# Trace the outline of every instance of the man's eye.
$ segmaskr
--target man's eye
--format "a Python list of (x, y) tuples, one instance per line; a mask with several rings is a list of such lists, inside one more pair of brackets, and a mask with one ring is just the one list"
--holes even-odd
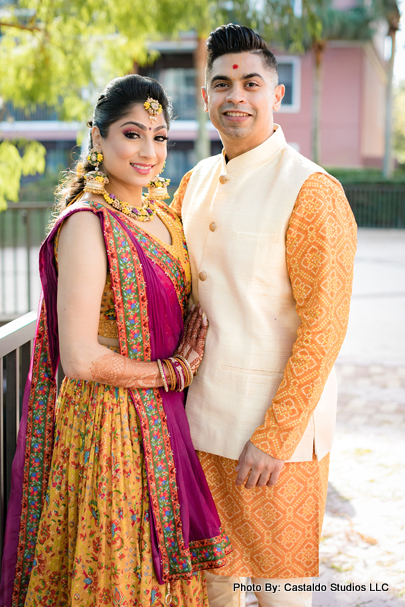
[(257, 86), (259, 85), (255, 82), (250, 82), (246, 83), (246, 86), (250, 88), (252, 88)]
[(218, 83), (213, 87), (215, 88), (224, 87), (228, 86), (227, 83)]

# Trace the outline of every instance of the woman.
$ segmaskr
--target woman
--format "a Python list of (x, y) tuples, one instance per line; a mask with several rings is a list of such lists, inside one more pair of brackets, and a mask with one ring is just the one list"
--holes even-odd
[[(195, 607), (208, 604), (201, 570), (223, 565), (230, 549), (228, 539), (221, 533), (218, 516), (191, 442), (184, 410), (184, 388), (190, 384), (202, 358), (208, 322), (199, 308), (192, 308), (183, 333), (183, 317), (187, 309), (191, 274), (180, 220), (163, 201), (165, 180), (158, 177), (166, 158), (170, 108), (162, 87), (152, 79), (131, 75), (113, 80), (99, 98), (94, 111), (88, 156), (61, 189), (61, 212), (39, 255), (43, 295), (32, 364), (32, 378), (27, 385), (16, 457), (13, 464), (13, 486), (9, 507), (0, 595), (7, 606), (94, 607), (101, 605), (173, 605)], [(59, 353), (66, 376), (54, 408)], [(150, 184), (150, 195), (143, 199), (142, 188)]]

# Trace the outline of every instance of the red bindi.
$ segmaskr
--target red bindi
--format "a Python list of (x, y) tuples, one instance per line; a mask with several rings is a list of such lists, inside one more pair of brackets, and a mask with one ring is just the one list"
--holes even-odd
[(239, 66), (236, 64), (235, 63), (232, 67), (234, 68), (232, 69), (237, 69)]

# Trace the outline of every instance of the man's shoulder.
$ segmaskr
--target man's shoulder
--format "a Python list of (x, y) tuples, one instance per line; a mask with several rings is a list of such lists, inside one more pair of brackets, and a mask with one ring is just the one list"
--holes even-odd
[(312, 173), (323, 173), (326, 175), (327, 171), (317, 164), (299, 152), (294, 148), (290, 145), (286, 144), (284, 149), (289, 158), (296, 166), (300, 166), (306, 169)]
[(220, 163), (222, 158), (222, 153), (206, 158), (197, 163), (192, 170), (192, 174), (195, 175), (202, 173), (209, 172), (216, 166)]

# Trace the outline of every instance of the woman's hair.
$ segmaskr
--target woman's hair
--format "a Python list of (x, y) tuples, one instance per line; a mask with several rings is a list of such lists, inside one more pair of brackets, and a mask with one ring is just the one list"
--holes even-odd
[(247, 52), (260, 55), (265, 66), (269, 69), (274, 70), (276, 78), (278, 75), (278, 66), (277, 61), (274, 55), (268, 48), (267, 44), (261, 36), (248, 27), (230, 23), (219, 27), (211, 33), (207, 40), (207, 74), (211, 71), (213, 63), (218, 57), (228, 54)]
[[(133, 74), (111, 80), (98, 99), (93, 112), (93, 118), (86, 123), (89, 128), (97, 126), (103, 138), (108, 136), (109, 128), (113, 123), (121, 119), (130, 112), (134, 104), (144, 103), (149, 96), (158, 101), (163, 109), (163, 113), (168, 129), (172, 112), (171, 104), (162, 86), (155, 79)], [(56, 199), (55, 212), (56, 216), (73, 201), (83, 190), (85, 186), (84, 174), (95, 169), (87, 160), (90, 151), (85, 151), (72, 171), (67, 171), (56, 189)], [(93, 141), (90, 133), (89, 150), (93, 147)], [(78, 162), (82, 164), (80, 172), (76, 170)]]

